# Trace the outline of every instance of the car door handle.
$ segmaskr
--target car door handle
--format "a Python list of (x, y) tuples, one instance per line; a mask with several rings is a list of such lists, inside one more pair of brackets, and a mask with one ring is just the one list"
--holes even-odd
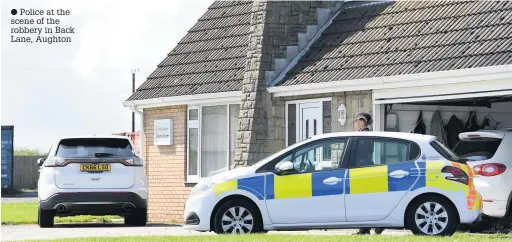
[(409, 175), (409, 172), (402, 170), (398, 170), (394, 171), (390, 173), (389, 174), (390, 177), (397, 178), (402, 178)]
[(334, 185), (342, 181), (342, 179), (337, 177), (330, 177), (323, 180), (323, 182), (324, 184), (329, 185)]

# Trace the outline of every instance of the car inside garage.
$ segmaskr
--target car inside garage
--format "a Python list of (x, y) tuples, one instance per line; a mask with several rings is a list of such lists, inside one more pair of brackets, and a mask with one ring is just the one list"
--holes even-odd
[[(394, 131), (412, 133), (419, 133), (437, 136), (440, 141), (450, 148), (454, 148), (458, 140), (457, 138), (460, 133), (465, 132), (481, 130), (494, 130), (508, 128), (512, 128), (512, 95), (504, 95), (500, 96), (480, 97), (429, 101), (408, 102), (392, 104), (383, 104), (386, 118), (385, 121), (385, 131)], [(446, 139), (440, 137), (439, 132), (435, 125), (445, 127)]]

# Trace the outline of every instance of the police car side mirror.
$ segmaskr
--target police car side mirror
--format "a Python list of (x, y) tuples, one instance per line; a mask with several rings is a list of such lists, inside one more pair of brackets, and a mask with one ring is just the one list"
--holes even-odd
[(294, 167), (292, 162), (290, 161), (286, 161), (281, 163), (280, 163), (276, 165), (275, 171), (279, 174), (279, 173), (288, 172), (294, 170)]

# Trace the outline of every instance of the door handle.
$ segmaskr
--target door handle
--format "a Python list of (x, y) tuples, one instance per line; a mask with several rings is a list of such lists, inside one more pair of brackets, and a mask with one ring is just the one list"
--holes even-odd
[(402, 170), (398, 170), (394, 171), (390, 173), (389, 174), (390, 177), (397, 178), (402, 178), (409, 175), (409, 172)]
[(342, 178), (334, 177), (330, 177), (323, 180), (324, 185), (325, 184), (328, 185), (334, 185), (342, 181)]

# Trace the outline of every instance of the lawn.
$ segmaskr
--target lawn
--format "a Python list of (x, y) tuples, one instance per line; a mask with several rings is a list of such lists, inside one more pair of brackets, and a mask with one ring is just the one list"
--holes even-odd
[[(37, 218), (38, 214), (37, 207), (37, 203), (1, 203), (1, 224), (4, 225), (34, 224), (37, 224)], [(55, 219), (55, 223), (78, 223), (95, 222), (99, 222), (103, 223), (112, 221), (112, 219), (121, 218), (117, 216), (75, 216), (73, 217), (65, 217), (61, 218), (57, 217)]]
[(55, 240), (49, 240), (53, 242), (73, 242), (77, 241), (90, 242), (126, 242), (131, 241), (135, 242), (154, 241), (185, 242), (269, 242), (273, 241), (288, 242), (317, 242), (335, 242), (344, 241), (351, 242), (364, 241), (381, 242), (394, 241), (407, 242), (412, 241), (419, 242), (456, 241), (460, 242), (485, 241), (511, 241), (512, 236), (504, 235), (480, 235), (458, 234), (451, 237), (433, 237), (411, 236), (413, 235), (403, 236), (375, 235), (356, 236), (352, 235), (323, 235), (319, 236), (309, 235), (296, 235), (271, 234), (267, 235), (257, 235), (235, 236), (159, 236), (137, 237), (108, 237), (86, 238), (75, 238)]

